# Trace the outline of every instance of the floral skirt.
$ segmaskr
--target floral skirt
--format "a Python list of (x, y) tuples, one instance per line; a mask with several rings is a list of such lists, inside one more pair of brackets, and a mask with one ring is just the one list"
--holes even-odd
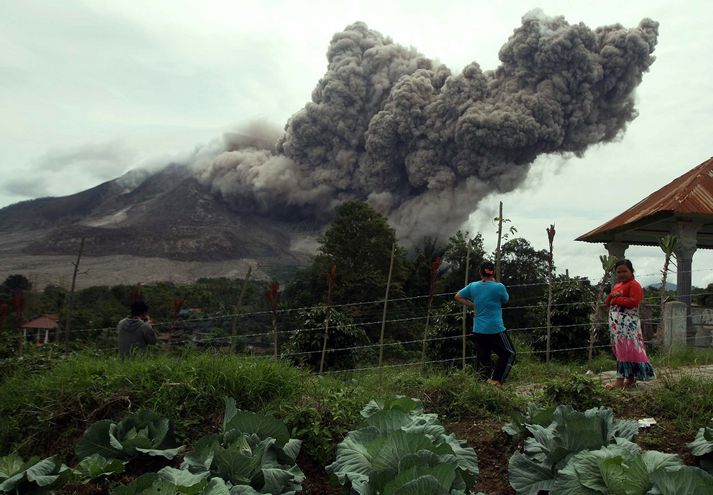
[(655, 370), (651, 365), (647, 356), (643, 339), (638, 309), (634, 309), (612, 306), (609, 313), (609, 323), (612, 349), (617, 361), (617, 378), (634, 378), (641, 381), (651, 380), (655, 378)]

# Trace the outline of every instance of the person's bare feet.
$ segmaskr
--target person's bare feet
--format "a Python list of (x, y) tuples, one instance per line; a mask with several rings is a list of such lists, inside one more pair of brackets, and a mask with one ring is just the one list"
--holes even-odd
[(490, 379), (489, 380), (488, 378), (487, 383), (493, 385), (497, 387), (502, 387), (503, 385), (502, 383), (496, 380)]
[(620, 389), (624, 388), (625, 384), (625, 380), (622, 378), (618, 378), (613, 382), (609, 383), (605, 385), (605, 388), (609, 390), (616, 389)]
[(635, 378), (628, 378), (624, 380), (623, 384), (623, 388), (628, 389), (632, 388), (636, 388), (637, 384), (637, 382)]

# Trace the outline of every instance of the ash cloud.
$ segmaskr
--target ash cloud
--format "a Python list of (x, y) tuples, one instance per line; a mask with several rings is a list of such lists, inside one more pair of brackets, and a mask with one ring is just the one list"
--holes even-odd
[(387, 215), (403, 239), (416, 239), (425, 234), (449, 234), (464, 222), (482, 198), (494, 192), (509, 192), (523, 183), (534, 160), (542, 154), (582, 155), (590, 145), (615, 140), (635, 117), (634, 91), (653, 62), (659, 24), (647, 18), (631, 29), (616, 24), (593, 30), (582, 24), (569, 25), (563, 17), (547, 17), (540, 11), (531, 11), (499, 51), (500, 66), (493, 71), (483, 71), (475, 61), (455, 75), (447, 68), (357, 22), (334, 36), (327, 52), (328, 68), (305, 107), (292, 116), (281, 133), (262, 124), (224, 137), (225, 152), (200, 164), (198, 175), (226, 197), (249, 198), (255, 206), (279, 216), (282, 211), (298, 212), (306, 217), (320, 217), (348, 198), (365, 200)]

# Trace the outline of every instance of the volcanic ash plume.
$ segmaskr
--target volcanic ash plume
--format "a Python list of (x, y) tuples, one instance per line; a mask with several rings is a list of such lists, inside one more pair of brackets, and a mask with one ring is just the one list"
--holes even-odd
[(289, 120), (282, 135), (263, 127), (226, 139), (226, 150), (201, 170), (201, 177), (225, 195), (248, 196), (265, 211), (297, 210), (307, 217), (331, 210), (336, 203), (349, 199), (364, 199), (387, 215), (402, 237), (415, 239), (424, 234), (449, 233), (462, 224), (484, 196), (494, 191), (509, 192), (523, 183), (531, 163), (543, 153), (572, 153), (580, 156), (592, 144), (611, 141), (636, 117), (633, 92), (654, 60), (652, 54), (657, 41), (658, 23), (646, 18), (633, 30), (616, 25), (591, 30), (583, 24), (569, 25), (563, 17), (550, 18), (537, 11), (528, 14), (499, 52), (500, 65), (496, 70), (483, 72), (475, 61), (458, 74), (410, 49), (398, 45), (359, 22), (333, 37), (328, 52), (328, 70), (313, 92), (311, 100)]

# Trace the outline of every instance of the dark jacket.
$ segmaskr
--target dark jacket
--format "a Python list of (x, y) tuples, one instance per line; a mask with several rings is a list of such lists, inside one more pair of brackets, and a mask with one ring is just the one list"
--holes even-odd
[(156, 333), (152, 327), (140, 319), (136, 318), (125, 318), (120, 321), (117, 327), (118, 337), (118, 345), (120, 357), (125, 358), (136, 352), (140, 352), (146, 349), (147, 346), (156, 343), (157, 339)]

